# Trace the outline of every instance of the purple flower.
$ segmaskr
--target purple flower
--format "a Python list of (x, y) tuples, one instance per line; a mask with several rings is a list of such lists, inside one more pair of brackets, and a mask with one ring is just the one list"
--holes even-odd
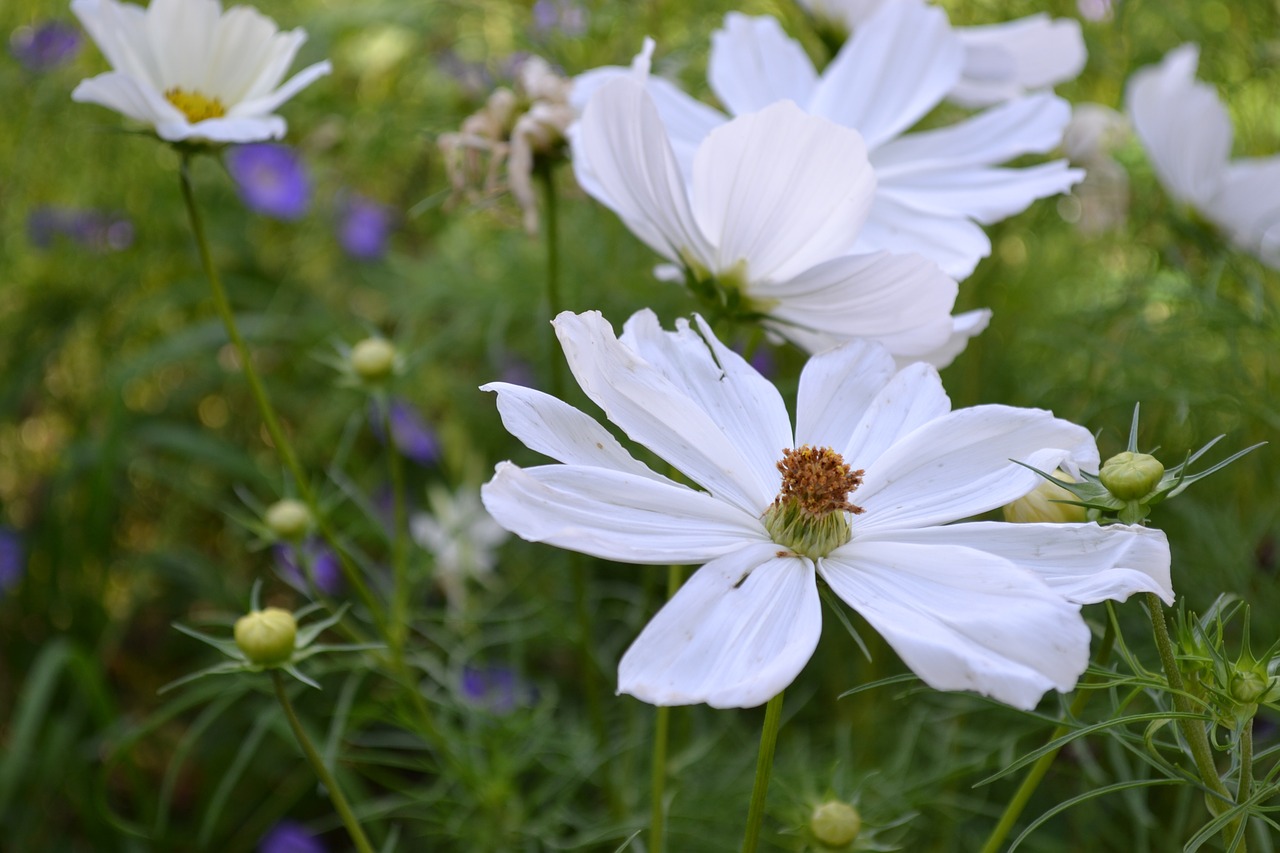
[(469, 704), (498, 715), (506, 715), (521, 707), (526, 707), (536, 701), (536, 692), (534, 688), (519, 678), (511, 668), (498, 665), (468, 666), (464, 667), (460, 677), (459, 690), (461, 697)]
[(345, 201), (339, 228), (339, 242), (348, 255), (359, 260), (377, 260), (385, 254), (392, 222), (391, 211), (385, 206), (365, 197), (354, 194)]
[(226, 154), (226, 166), (237, 184), (243, 201), (249, 209), (270, 217), (285, 220), (296, 220), (306, 213), (310, 200), (310, 184), (304, 164), (296, 152), (288, 146), (268, 143), (256, 143), (234, 147)]
[(587, 12), (581, 5), (570, 0), (537, 0), (532, 9), (534, 29), (544, 34), (557, 30), (565, 36), (577, 36), (585, 32), (587, 27)]
[(0, 596), (18, 584), (25, 571), (25, 549), (21, 536), (15, 530), (5, 527), (0, 527)]
[(70, 61), (80, 49), (82, 42), (81, 31), (73, 25), (62, 21), (51, 21), (42, 24), (18, 27), (13, 33), (10, 40), (10, 52), (27, 70), (38, 73), (50, 71)]
[[(396, 450), (403, 456), (423, 466), (432, 464), (439, 458), (440, 450), (436, 435), (413, 406), (404, 400), (393, 398), (389, 401), (389, 411), (391, 431)], [(376, 437), (385, 444), (386, 433), (382, 413), (375, 400), (370, 402), (370, 425)]]
[(342, 592), (344, 582), (339, 557), (319, 539), (313, 537), (306, 540), (301, 547), (301, 555), (298, 547), (287, 543), (278, 543), (272, 548), (278, 575), (293, 588), (304, 594), (311, 593), (304, 567), (309, 566), (315, 586), (322, 593), (332, 596)]
[(94, 251), (102, 252), (119, 251), (129, 247), (134, 240), (134, 228), (129, 219), (121, 214), (54, 206), (39, 206), (31, 211), (27, 220), (28, 237), (33, 246), (40, 249), (50, 248), (59, 238), (64, 238)]
[(260, 841), (258, 849), (259, 853), (328, 853), (324, 844), (301, 824), (294, 821), (284, 820), (277, 823)]

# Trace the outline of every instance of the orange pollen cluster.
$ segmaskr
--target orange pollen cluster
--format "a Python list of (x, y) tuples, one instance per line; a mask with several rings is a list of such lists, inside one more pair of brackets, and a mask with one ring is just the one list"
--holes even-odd
[(864, 510), (850, 502), (847, 496), (862, 483), (863, 469), (852, 470), (839, 453), (828, 447), (818, 448), (808, 445), (797, 448), (783, 450), (783, 458), (776, 464), (783, 478), (781, 491), (775, 501), (775, 506), (788, 501), (811, 516), (822, 517), (838, 510), (859, 515)]
[(178, 87), (172, 87), (164, 93), (165, 98), (174, 106), (183, 113), (192, 124), (209, 119), (220, 118), (226, 115), (226, 108), (218, 98), (210, 98), (198, 92), (190, 92)]

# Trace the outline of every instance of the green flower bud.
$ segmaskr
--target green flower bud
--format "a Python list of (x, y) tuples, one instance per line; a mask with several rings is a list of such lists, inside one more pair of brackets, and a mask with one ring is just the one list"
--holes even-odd
[(297, 632), (297, 623), (291, 612), (280, 608), (269, 607), (263, 610), (253, 611), (237, 620), (234, 627), (234, 635), (237, 646), (250, 662), (262, 666), (270, 666), (288, 662), (294, 651)]
[(283, 499), (271, 505), (265, 512), (265, 522), (274, 535), (282, 539), (293, 541), (300, 540), (312, 526), (313, 520), (310, 510), (304, 503), (295, 499)]
[(358, 342), (352, 349), (350, 355), (351, 366), (356, 375), (366, 382), (374, 383), (382, 381), (391, 376), (395, 369), (398, 354), (394, 345), (382, 337), (371, 337)]
[[(1043, 478), (1037, 487), (1026, 495), (1002, 507), (1005, 521), (1016, 523), (1083, 523), (1086, 519), (1086, 507), (1054, 501), (1074, 501), (1078, 499), (1071, 493), (1049, 480)], [(1064, 482), (1076, 482), (1071, 476), (1059, 469), (1052, 472), (1055, 478)]]
[(1126, 451), (1113, 456), (1105, 462), (1099, 473), (1099, 479), (1112, 495), (1118, 499), (1127, 501), (1138, 500), (1150, 494), (1158, 486), (1166, 469), (1157, 459), (1147, 454), (1135, 453)]
[(1267, 693), (1269, 686), (1268, 679), (1252, 669), (1238, 670), (1232, 674), (1229, 687), (1232, 698), (1243, 704), (1255, 704)]
[(844, 847), (852, 843), (857, 837), (861, 829), (862, 821), (860, 815), (852, 805), (839, 801), (828, 801), (815, 808), (810, 819), (810, 830), (817, 841), (826, 846), (836, 848)]

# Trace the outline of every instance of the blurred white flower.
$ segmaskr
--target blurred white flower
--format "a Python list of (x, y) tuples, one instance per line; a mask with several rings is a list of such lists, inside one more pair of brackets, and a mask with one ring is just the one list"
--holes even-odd
[(236, 6), (224, 12), (218, 0), (153, 0), (148, 8), (112, 0), (73, 0), (72, 9), (114, 69), (81, 82), (72, 93), (73, 100), (99, 104), (152, 127), (160, 138), (169, 141), (197, 140), (218, 143), (244, 143), (283, 138), (287, 123), (273, 112), (302, 89), (332, 70), (328, 61), (313, 64), (281, 84), (306, 36), (301, 29), (281, 33), (273, 21), (250, 7)]
[[(1024, 168), (998, 168), (998, 164), (1026, 154), (1045, 153), (1058, 145), (1071, 114), (1068, 103), (1048, 92), (1017, 99), (957, 124), (907, 135), (902, 134), (937, 106), (959, 79), (966, 48), (948, 24), (946, 14), (917, 0), (894, 0), (859, 29), (820, 76), (799, 43), (787, 37), (775, 19), (730, 13), (714, 36), (708, 72), (711, 88), (734, 116), (758, 111), (782, 98), (794, 101), (805, 111), (858, 131), (864, 137), (878, 181), (876, 198), (864, 227), (851, 247), (861, 252), (882, 250), (923, 254), (955, 278), (965, 278), (992, 247), (980, 224), (995, 223), (1022, 210), (1038, 198), (1063, 192), (1084, 176), (1061, 160)], [(649, 87), (686, 176), (697, 144), (727, 117), (689, 97), (671, 84), (650, 77)], [(575, 80), (574, 101), (579, 108), (605, 81), (627, 73), (621, 68), (604, 68), (581, 75)]]
[[(956, 27), (954, 31), (964, 47), (964, 60), (960, 76), (946, 96), (957, 103), (968, 106), (985, 106), (1074, 79), (1084, 67), (1087, 55), (1080, 27), (1075, 20), (1064, 18), (1053, 19), (1041, 13), (1011, 21), (983, 26)], [(798, 0), (821, 25), (846, 35), (856, 32), (885, 7), (901, 0)]]
[(491, 383), (505, 427), (528, 447), (563, 463), (523, 469), (504, 461), (483, 490), (484, 504), (499, 522), (523, 538), (626, 563), (703, 563), (635, 640), (620, 663), (618, 690), (657, 705), (705, 703), (719, 708), (762, 704), (790, 684), (812, 655), (822, 628), (817, 577), (876, 628), (925, 683), (940, 690), (973, 690), (1019, 708), (1033, 708), (1047, 689), (1070, 690), (1087, 665), (1089, 636), (1078, 605), (1150, 590), (1171, 602), (1168, 543), (1159, 531), (1136, 527), (1060, 524), (955, 523), (1010, 502), (1036, 487), (1040, 478), (1012, 458), (1048, 471), (1061, 463), (1097, 469), (1098, 453), (1089, 431), (1041, 411), (991, 405), (953, 411), (935, 369), (919, 363), (897, 372), (889, 354), (872, 342), (854, 341), (811, 358), (800, 376), (795, 429), (779, 392), (736, 353), (719, 342), (701, 319), (664, 332), (650, 311), (629, 319), (620, 340), (599, 313), (561, 314), (554, 323), (571, 370), (585, 393), (621, 431), (681, 472), (695, 487), (669, 479), (636, 460), (595, 419), (547, 394), (507, 383)]
[(1127, 218), (1129, 205), (1129, 177), (1123, 166), (1112, 157), (1112, 152), (1131, 136), (1130, 124), (1122, 114), (1101, 104), (1085, 103), (1073, 105), (1072, 118), (1063, 137), (1062, 149), (1072, 163), (1085, 169), (1085, 179), (1073, 188), (1072, 194), (1079, 203), (1074, 222), (1086, 234), (1099, 234), (1121, 227)]
[(434, 578), (444, 594), (451, 610), (460, 611), (465, 610), (468, 583), (477, 581), (484, 582), (489, 579), (496, 564), (496, 550), (509, 535), (484, 509), (477, 491), (465, 488), (453, 493), (437, 485), (428, 490), (429, 513), (417, 513), (410, 520), (410, 533), (415, 542), (434, 556)]
[(505, 166), (508, 188), (521, 206), (523, 226), (531, 234), (537, 231), (537, 202), (531, 181), (536, 156), (556, 156), (564, 143), (567, 129), (576, 116), (568, 101), (572, 82), (556, 74), (548, 63), (540, 57), (532, 56), (522, 62), (517, 72), (516, 91), (505, 88), (494, 90), (481, 110), (464, 120), (459, 132), (442, 134), (438, 141), (456, 195), (475, 187), (488, 191), (500, 190), (499, 170)]
[(944, 350), (947, 362), (964, 345), (950, 346), (957, 324), (950, 315), (958, 288), (935, 264), (919, 256), (878, 253), (850, 254), (850, 248), (870, 209), (876, 182), (859, 134), (803, 111), (785, 100), (716, 127), (696, 146), (687, 176), (682, 170), (645, 81), (644, 62), (633, 72), (608, 81), (588, 102), (574, 139), (574, 165), (581, 185), (617, 213), (638, 237), (667, 259), (681, 265), (691, 287), (740, 316), (750, 317), (811, 351), (857, 336), (881, 340), (896, 356), (910, 361), (929, 358)]
[(1177, 201), (1191, 206), (1224, 231), (1233, 243), (1275, 268), (1280, 268), (1280, 156), (1252, 159), (1231, 159), (1233, 129), (1225, 106), (1212, 87), (1195, 80), (1199, 46), (1187, 43), (1169, 52), (1159, 65), (1142, 69), (1131, 76), (1126, 95), (1128, 111), (1136, 131), (1162, 184)]
[(1113, 0), (1077, 0), (1077, 9), (1081, 17), (1092, 22), (1110, 20), (1113, 14)]

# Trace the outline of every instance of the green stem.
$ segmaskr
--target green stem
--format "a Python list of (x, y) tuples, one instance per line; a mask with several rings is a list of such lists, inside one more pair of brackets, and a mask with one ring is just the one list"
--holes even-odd
[[(654, 742), (651, 773), (651, 806), (650, 847), (651, 853), (662, 853), (664, 848), (665, 808), (665, 784), (667, 772), (667, 757), (669, 734), (670, 707), (660, 705), (656, 710)], [(672, 564), (668, 567), (667, 588), (667, 601), (674, 596), (683, 579), (683, 568)]]
[(310, 510), (322, 536), (338, 556), (345, 578), (368, 608), (375, 622), (380, 622), (380, 609), (364, 581), (319, 509), (315, 494), (282, 427), (255, 367), (250, 349), (239, 331), (227, 294), (213, 262), (201, 215), (194, 194), (190, 177), (191, 154), (183, 153), (179, 171), (182, 194), (204, 271), (209, 282), (216, 310), (237, 353), (244, 374), (272, 442), (293, 479), (299, 494)]
[[(1006, 807), (998, 823), (981, 849), (981, 853), (997, 853), (1005, 839), (1012, 830), (1018, 818), (1060, 751), (1059, 747), (1042, 755), (1032, 766)], [(1072, 728), (1066, 721), (1078, 719), (1094, 690), (1078, 689), (1069, 709), (1066, 719), (1055, 728), (1048, 739), (1054, 741), (1068, 734)], [(1104, 666), (1109, 658), (1115, 639), (1114, 624), (1108, 620), (1103, 638), (1097, 651), (1096, 662), (1097, 666)]]
[(1240, 773), (1237, 789), (1236, 802), (1243, 802), (1251, 798), (1253, 783), (1253, 718), (1251, 717), (1246, 723), (1240, 735)]
[(388, 630), (392, 654), (398, 661), (403, 660), (404, 649), (408, 633), (409, 609), (408, 548), (408, 527), (403, 460), (392, 429), (390, 400), (380, 393), (374, 402), (381, 410), (393, 496), (392, 566), (393, 574), (392, 611)]
[(359, 853), (374, 853), (374, 849), (364, 832), (336, 780), (325, 765), (321, 757), (303, 728), (289, 699), (283, 683), (283, 679), (278, 670), (272, 670), (271, 675), (276, 695), (289, 723), (294, 735), (318, 779), (328, 793), (330, 799), (341, 818)]
[(747, 825), (742, 846), (742, 853), (754, 853), (758, 845), (778, 732), (780, 725), (784, 693), (780, 691), (767, 705), (762, 731), (755, 778), (749, 809)]
[[(1177, 721), (1202, 780), (1212, 794), (1205, 799), (1210, 812), (1216, 816), (1226, 810), (1234, 801), (1219, 775), (1203, 722), (1183, 716)], [(1156, 643), (1176, 710), (1184, 714), (1192, 714), (1196, 712), (1187, 696), (1164, 615), (1163, 602), (1153, 593), (1145, 593)], [(1222, 830), (1229, 848), (1238, 827), (1239, 820), (1235, 820)], [(1236, 848), (1239, 853), (1245, 853), (1246, 846), (1242, 844)]]
[[(544, 203), (543, 232), (545, 236), (546, 258), (545, 297), (549, 319), (553, 320), (563, 308), (560, 279), (558, 204), (553, 167), (549, 164), (540, 164), (537, 168), (537, 174), (541, 186)], [(565, 360), (556, 355), (558, 344), (553, 328), (550, 328), (548, 356), (553, 366), (551, 390), (553, 396), (563, 399), (565, 387)]]

